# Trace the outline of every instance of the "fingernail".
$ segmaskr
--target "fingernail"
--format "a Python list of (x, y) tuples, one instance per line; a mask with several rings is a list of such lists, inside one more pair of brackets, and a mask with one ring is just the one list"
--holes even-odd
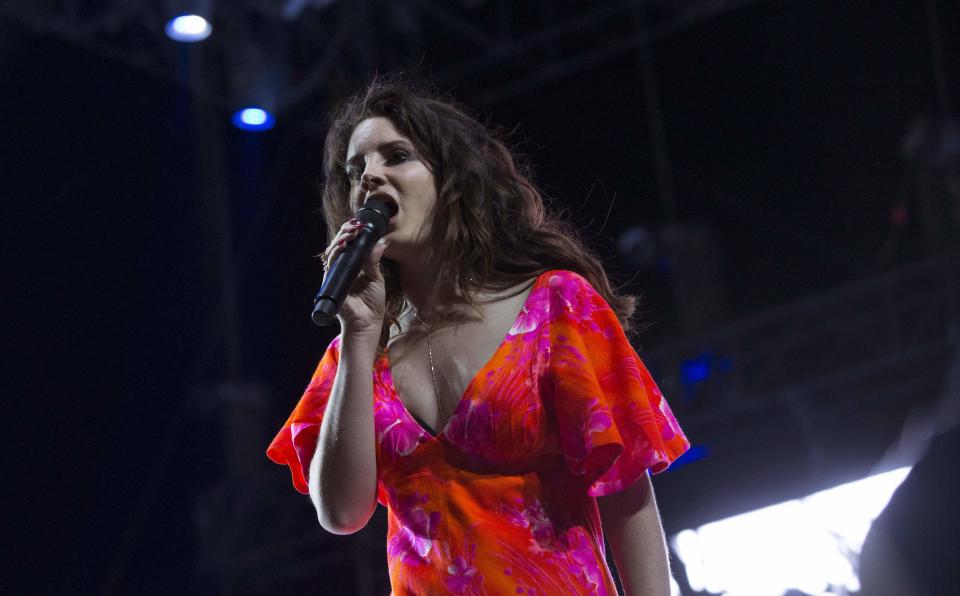
[(342, 239), (338, 242), (338, 246), (342, 247), (345, 243), (345, 241), (346, 240)]

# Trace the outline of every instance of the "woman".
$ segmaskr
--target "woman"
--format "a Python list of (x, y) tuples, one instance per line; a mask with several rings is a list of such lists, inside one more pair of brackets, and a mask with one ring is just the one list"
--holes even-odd
[(330, 343), (306, 392), (267, 452), (273, 460), (290, 466), (296, 488), (310, 494), (323, 528), (342, 535), (364, 528), (378, 502), (388, 507), (387, 555), (394, 594), (616, 594), (604, 557), (603, 536), (609, 540), (627, 594), (669, 594), (669, 560), (648, 473), (663, 470), (689, 446), (651, 377), (625, 337), (635, 300), (614, 293), (599, 263), (568, 228), (545, 212), (541, 196), (515, 165), (509, 152), (486, 128), (454, 105), (397, 80), (375, 80), (342, 108), (327, 135), (323, 208), (332, 241), (323, 256), (331, 263), (356, 234), (355, 220), (336, 227), (371, 196), (395, 203), (398, 210), (338, 313), (342, 333)]

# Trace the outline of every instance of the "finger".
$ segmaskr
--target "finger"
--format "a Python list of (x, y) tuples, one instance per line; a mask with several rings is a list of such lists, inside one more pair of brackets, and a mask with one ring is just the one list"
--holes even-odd
[(355, 237), (357, 232), (362, 225), (359, 223), (348, 229), (343, 229), (339, 231), (325, 251), (326, 252), (328, 264), (333, 256), (333, 253)]
[(355, 237), (362, 225), (358, 223), (348, 228), (343, 229), (338, 232), (331, 244), (332, 247), (336, 247), (340, 241), (346, 239), (348, 241)]
[(330, 253), (328, 262), (332, 263), (335, 258), (342, 252), (348, 240), (345, 236), (339, 236), (335, 243), (331, 245), (330, 249)]

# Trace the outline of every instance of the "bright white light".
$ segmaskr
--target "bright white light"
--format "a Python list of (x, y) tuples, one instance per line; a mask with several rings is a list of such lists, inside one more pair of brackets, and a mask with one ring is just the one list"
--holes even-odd
[(232, 121), (235, 126), (241, 129), (254, 131), (271, 129), (275, 120), (272, 114), (262, 108), (254, 107), (248, 107), (238, 111), (232, 116)]
[(176, 41), (185, 42), (197, 42), (206, 39), (212, 33), (212, 28), (209, 22), (204, 18), (198, 15), (180, 15), (170, 20), (167, 24), (165, 29), (167, 36)]
[(248, 108), (241, 111), (241, 120), (246, 124), (253, 126), (258, 126), (264, 124), (267, 119), (267, 115), (264, 110), (257, 108)]
[(777, 596), (793, 588), (809, 594), (824, 594), (828, 587), (857, 591), (860, 587), (851, 559), (859, 554), (872, 521), (881, 513), (895, 490), (907, 476), (910, 468), (905, 467), (822, 491), (801, 499), (789, 501), (708, 524), (695, 530), (684, 530), (671, 539), (673, 547), (685, 565), (689, 583), (694, 590), (705, 590), (730, 596)]

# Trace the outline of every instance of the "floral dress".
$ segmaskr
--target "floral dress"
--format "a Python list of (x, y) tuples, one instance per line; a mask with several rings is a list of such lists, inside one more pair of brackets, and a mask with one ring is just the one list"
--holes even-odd
[[(612, 494), (627, 487), (648, 471), (659, 472), (690, 447), (656, 384), (627, 340), (613, 310), (585, 279), (572, 271), (552, 270), (539, 275), (518, 317), (493, 356), (470, 382), (446, 427), (435, 436), (406, 410), (393, 383), (387, 353), (376, 361), (373, 369), (378, 501), (388, 509), (387, 557), (394, 595), (465, 594), (617, 594), (604, 557), (603, 536), (595, 497)], [(331, 342), (301, 400), (267, 450), (270, 459), (290, 467), (296, 490), (307, 493), (307, 474), (338, 363), (340, 336)]]

